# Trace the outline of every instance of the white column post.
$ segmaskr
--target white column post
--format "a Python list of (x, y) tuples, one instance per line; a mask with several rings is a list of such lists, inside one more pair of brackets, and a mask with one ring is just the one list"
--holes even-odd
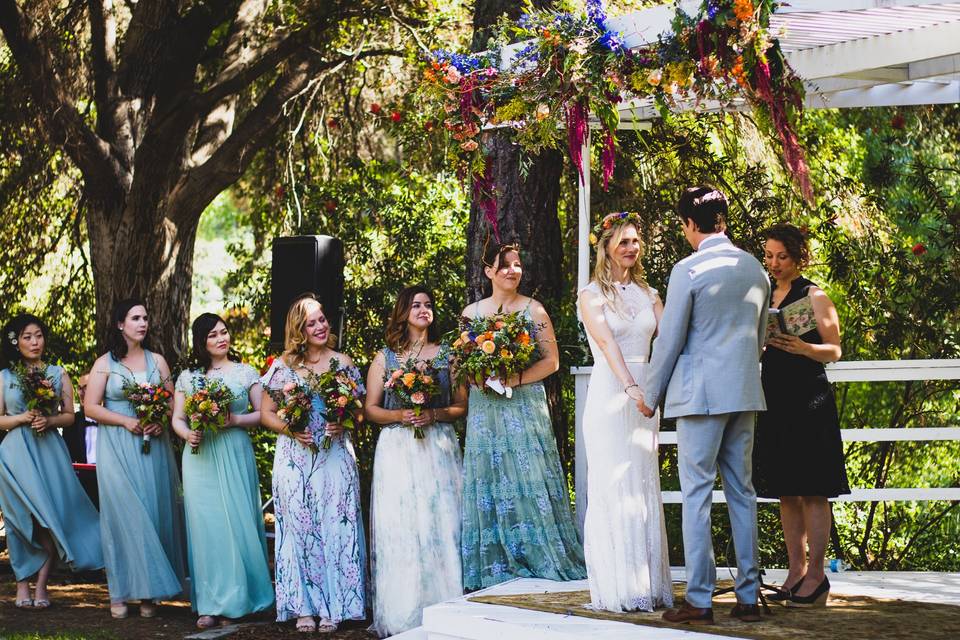
[[(581, 153), (583, 172), (583, 180), (578, 180), (578, 254), (577, 287), (578, 291), (589, 283), (590, 267), (590, 245), (589, 241), (590, 227), (590, 130), (588, 126)], [(577, 524), (582, 535), (587, 502), (587, 460), (583, 441), (582, 418), (586, 395), (588, 376), (576, 375), (575, 396), (575, 497)]]

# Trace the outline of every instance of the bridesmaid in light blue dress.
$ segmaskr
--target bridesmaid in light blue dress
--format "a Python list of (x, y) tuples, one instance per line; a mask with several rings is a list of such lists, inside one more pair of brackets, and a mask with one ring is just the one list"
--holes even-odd
[[(349, 434), (338, 424), (329, 423), (324, 417), (325, 405), (319, 396), (312, 395), (312, 409), (306, 431), (292, 432), (277, 414), (278, 406), (270, 394), (264, 394), (261, 415), (263, 425), (278, 434), (273, 472), (276, 524), (275, 558), (276, 605), (278, 622), (296, 618), (298, 631), (333, 632), (341, 621), (365, 619), (366, 604), (366, 549), (360, 508), (359, 477), (354, 450)], [(328, 370), (331, 357), (348, 370), (361, 389), (360, 375), (350, 358), (333, 350), (329, 324), (320, 305), (312, 295), (306, 294), (293, 302), (286, 317), (285, 354), (276, 360), (263, 379), (265, 389), (277, 393), (289, 384), (308, 384), (312, 376)], [(328, 449), (319, 448), (325, 434), (333, 439)]]
[[(97, 455), (97, 473), (101, 513), (101, 530), (112, 617), (126, 618), (128, 600), (139, 600), (141, 617), (154, 617), (157, 613), (157, 600), (174, 598), (184, 592), (185, 552), (182, 495), (170, 436), (161, 425), (140, 423), (130, 402), (125, 398), (122, 389), (125, 382), (163, 384), (173, 394), (169, 369), (163, 357), (143, 347), (149, 324), (145, 305), (141, 300), (129, 299), (117, 303), (113, 311), (108, 342), (110, 349), (93, 364), (84, 403), (85, 414), (98, 422)], [(143, 453), (142, 444), (149, 437), (151, 441), (149, 453)]]
[[(77, 571), (103, 568), (98, 514), (73, 472), (67, 448), (56, 428), (73, 424), (73, 391), (69, 377), (60, 366), (46, 365), (41, 361), (48, 332), (41, 320), (29, 314), (21, 314), (6, 324), (2, 333), (4, 362), (10, 367), (22, 364), (29, 369), (43, 367), (45, 376), (51, 383), (58, 399), (55, 416), (29, 409), (18, 375), (10, 368), (0, 370), (0, 429), (8, 432), (0, 445), (0, 509), (3, 513), (10, 559), (17, 582), (16, 608), (46, 609), (50, 604), (46, 586), (48, 577), (58, 558)], [(34, 599), (30, 597), (29, 579), (36, 575)]]
[(518, 577), (566, 581), (586, 578), (583, 547), (573, 521), (566, 481), (561, 467), (542, 380), (558, 370), (559, 358), (553, 326), (542, 304), (517, 292), (522, 272), (519, 250), (515, 245), (490, 245), (484, 256), (485, 275), (491, 280), (492, 295), (464, 309), (463, 315), (472, 318), (489, 316), (499, 312), (522, 312), (528, 325), (528, 333), (537, 341), (540, 357), (519, 375), (501, 382), (513, 390), (511, 399), (488, 388), (471, 387), (464, 457), (464, 479), (461, 542), (464, 589), (469, 591), (487, 587)]
[[(230, 352), (230, 334), (223, 320), (215, 314), (204, 313), (195, 320), (192, 327), (191, 368), (182, 372), (176, 383), (173, 429), (186, 441), (182, 458), (184, 500), (193, 609), (199, 613), (197, 628), (205, 629), (232, 618), (238, 618), (270, 607), (274, 601), (273, 587), (267, 561), (267, 548), (260, 502), (259, 482), (253, 449), (247, 429), (259, 427), (262, 390), (257, 371)], [(184, 409), (186, 399), (209, 380), (221, 380), (233, 394), (225, 430), (210, 434), (191, 430)]]

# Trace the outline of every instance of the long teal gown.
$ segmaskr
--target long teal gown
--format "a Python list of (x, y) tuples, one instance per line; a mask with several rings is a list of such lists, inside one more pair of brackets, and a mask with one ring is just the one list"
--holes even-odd
[[(142, 438), (117, 425), (99, 424), (97, 443), (97, 473), (101, 513), (101, 530), (109, 593), (111, 600), (165, 599), (180, 595), (184, 591), (185, 568), (185, 552), (182, 495), (169, 430), (153, 438), (150, 454), (141, 453)], [(122, 391), (124, 380), (148, 381), (157, 385), (161, 380), (153, 354), (146, 350), (146, 372), (133, 372), (108, 355), (110, 369), (104, 397), (104, 406), (111, 411), (135, 417), (134, 407), (124, 398)]]
[[(90, 570), (103, 568), (98, 514), (79, 482), (72, 468), (66, 445), (56, 429), (47, 429), (41, 438), (28, 426), (20, 426), (7, 433), (0, 446), (0, 509), (3, 513), (11, 564), (17, 581), (27, 580), (37, 572), (47, 560), (47, 553), (37, 539), (34, 523), (49, 531), (55, 543), (58, 557), (73, 570)], [(26, 403), (15, 376), (8, 368), (0, 372), (6, 415), (16, 415), (26, 411)], [(45, 375), (53, 381), (57, 396), (61, 394), (63, 368), (51, 365), (46, 368)]]
[[(464, 588), (469, 591), (488, 587), (516, 577), (570, 580), (587, 578), (582, 545), (573, 521), (566, 483), (560, 463), (543, 384), (536, 382), (514, 388), (511, 400), (490, 390), (470, 389), (465, 448), (461, 548)], [(533, 322), (528, 318), (531, 335), (535, 333)]]
[[(268, 566), (266, 540), (260, 504), (259, 482), (252, 445), (247, 430), (242, 428), (230, 428), (218, 433), (205, 433), (197, 454), (192, 454), (190, 445), (185, 445), (182, 458), (184, 501), (187, 530), (188, 556), (193, 609), (200, 614), (238, 618), (270, 607), (274, 601), (274, 591)], [(189, 397), (208, 379), (220, 379), (235, 394), (229, 408), (233, 415), (249, 413), (249, 391), (251, 386), (259, 383), (259, 375), (250, 365), (235, 363), (223, 371), (212, 371), (205, 376), (195, 371), (184, 371), (178, 378), (176, 389)]]

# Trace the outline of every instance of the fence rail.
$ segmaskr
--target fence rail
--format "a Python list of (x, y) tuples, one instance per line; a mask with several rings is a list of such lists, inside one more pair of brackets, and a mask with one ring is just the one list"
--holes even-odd
[[(947, 380), (960, 380), (960, 359), (928, 360), (914, 360), (850, 361), (826, 364), (827, 378), (833, 383)], [(960, 441), (960, 427), (945, 426), (918, 428), (881, 428), (841, 429), (843, 442), (911, 442)], [(832, 500), (840, 502), (856, 502), (960, 500), (960, 488), (951, 487), (909, 488), (853, 488), (850, 493)], [(575, 377), (576, 389), (576, 449), (575, 472), (578, 520), (582, 528), (586, 507), (586, 476), (587, 464), (582, 437), (582, 414), (592, 367), (576, 367), (571, 370)], [(676, 431), (660, 432), (660, 445), (671, 446), (677, 444)], [(680, 491), (662, 491), (663, 500), (666, 504), (682, 502)], [(714, 491), (714, 502), (726, 502), (722, 491)], [(771, 499), (759, 499), (765, 502), (777, 502)]]

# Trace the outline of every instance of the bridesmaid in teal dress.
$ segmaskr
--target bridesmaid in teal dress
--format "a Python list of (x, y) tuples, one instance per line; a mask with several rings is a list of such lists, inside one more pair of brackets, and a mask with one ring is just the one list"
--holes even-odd
[[(197, 627), (203, 629), (268, 608), (274, 603), (274, 591), (268, 566), (266, 540), (260, 504), (259, 483), (253, 448), (247, 430), (259, 427), (262, 390), (257, 371), (230, 352), (230, 334), (223, 320), (215, 314), (204, 313), (192, 325), (191, 368), (182, 372), (176, 383), (173, 429), (186, 441), (182, 457), (184, 502), (187, 530), (188, 558), (193, 608), (199, 615)], [(211, 434), (191, 430), (184, 409), (187, 398), (209, 380), (221, 380), (233, 394), (225, 430)]]
[[(56, 428), (71, 426), (74, 420), (72, 384), (62, 367), (44, 364), (42, 360), (47, 332), (43, 323), (35, 316), (23, 314), (6, 323), (2, 332), (4, 361), (7, 367), (0, 371), (0, 429), (8, 432), (0, 445), (0, 509), (3, 513), (10, 559), (17, 583), (16, 607), (24, 609), (44, 609), (50, 606), (46, 585), (49, 574), (58, 558), (77, 571), (103, 568), (98, 514), (73, 472), (67, 448)], [(24, 370), (42, 369), (57, 396), (47, 411), (29, 409), (20, 378), (13, 368)], [(29, 579), (36, 575), (34, 598), (30, 598)]]
[(512, 398), (471, 386), (464, 457), (464, 477), (461, 546), (464, 588), (475, 591), (516, 577), (570, 580), (586, 578), (582, 544), (573, 522), (567, 486), (559, 459), (542, 380), (557, 371), (560, 363), (553, 326), (542, 304), (517, 292), (523, 270), (517, 245), (489, 246), (484, 255), (485, 274), (491, 281), (492, 295), (464, 309), (463, 316), (473, 318), (504, 312), (524, 312), (541, 357), (515, 378), (501, 382), (513, 389)]
[[(127, 601), (139, 600), (141, 617), (154, 617), (157, 613), (157, 600), (174, 598), (184, 592), (185, 554), (182, 495), (170, 436), (159, 424), (141, 424), (122, 390), (124, 382), (163, 384), (173, 394), (169, 369), (163, 357), (144, 347), (149, 323), (146, 308), (141, 300), (129, 299), (117, 303), (113, 310), (108, 341), (109, 350), (94, 363), (89, 379), (84, 405), (85, 414), (98, 422), (97, 455), (97, 473), (101, 515), (101, 530), (112, 617), (124, 618), (128, 615)], [(142, 452), (142, 443), (148, 437), (152, 440), (149, 453)]]

